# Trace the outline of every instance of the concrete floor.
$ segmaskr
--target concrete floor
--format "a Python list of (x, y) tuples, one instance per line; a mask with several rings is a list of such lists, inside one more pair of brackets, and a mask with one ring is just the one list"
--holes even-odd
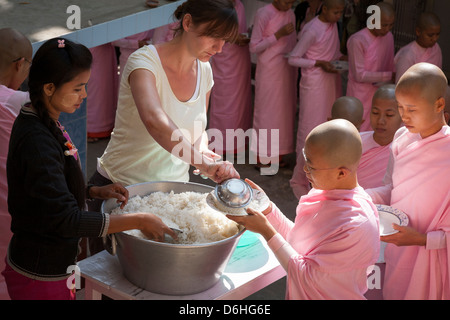
[[(239, 164), (235, 163), (235, 167), (243, 178), (248, 178), (263, 188), (263, 189), (269, 197), (282, 211), (288, 217), (293, 220), (295, 216), (295, 210), (298, 202), (291, 190), (289, 183), (289, 179), (291, 178), (295, 161), (295, 154), (286, 155), (286, 159), (291, 166), (279, 170), (277, 174), (273, 176), (263, 176), (250, 164)], [(285, 292), (285, 284), (286, 278), (284, 277), (271, 285), (248, 297), (247, 299), (254, 300), (283, 300)], [(87, 172), (88, 178), (95, 170), (97, 157), (101, 156), (108, 142), (107, 138), (94, 143), (88, 143), (87, 154)], [(191, 182), (195, 182), (215, 186), (214, 182), (210, 180), (205, 180), (192, 174), (191, 168)]]

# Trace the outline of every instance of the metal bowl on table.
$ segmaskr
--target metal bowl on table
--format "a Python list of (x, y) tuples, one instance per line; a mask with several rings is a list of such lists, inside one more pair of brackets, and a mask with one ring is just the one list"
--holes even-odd
[[(135, 285), (151, 292), (170, 295), (185, 295), (197, 293), (207, 290), (216, 284), (220, 278), (244, 230), (242, 227), (239, 232), (233, 236), (223, 240), (204, 244), (175, 244), (142, 239), (122, 232), (111, 235), (108, 250), (111, 254), (117, 254), (121, 266), (125, 277)], [(195, 183), (185, 182), (161, 181), (157, 182), (150, 182), (127, 186), (130, 198), (137, 195), (144, 196), (157, 191), (169, 193), (169, 192), (180, 193), (190, 191), (204, 193), (210, 193), (214, 188), (209, 186)], [(118, 206), (115, 199), (110, 199), (103, 202), (102, 207), (102, 212), (109, 213)]]

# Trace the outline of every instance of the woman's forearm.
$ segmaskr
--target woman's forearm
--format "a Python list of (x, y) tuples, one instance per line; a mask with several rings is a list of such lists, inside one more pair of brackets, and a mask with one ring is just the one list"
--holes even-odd
[(139, 229), (141, 228), (142, 214), (140, 213), (128, 213), (130, 214), (114, 215), (110, 215), (109, 227), (107, 231), (108, 234), (116, 233), (128, 230)]

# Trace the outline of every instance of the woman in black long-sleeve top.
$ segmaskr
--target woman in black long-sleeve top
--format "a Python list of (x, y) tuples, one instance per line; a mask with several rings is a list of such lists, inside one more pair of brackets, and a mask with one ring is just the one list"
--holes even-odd
[(68, 276), (68, 268), (75, 264), (80, 237), (100, 237), (107, 234), (132, 229), (140, 229), (150, 238), (162, 240), (164, 233), (177, 237), (160, 219), (153, 215), (142, 213), (110, 216), (104, 213), (84, 211), (86, 197), (103, 199), (114, 198), (124, 206), (128, 200), (128, 191), (119, 184), (86, 188), (76, 149), (67, 133), (57, 120), (61, 112), (72, 113), (79, 107), (86, 96), (86, 85), (90, 76), (90, 69), (92, 58), (89, 50), (85, 47), (65, 39), (51, 39), (41, 46), (33, 59), (29, 77), (29, 86), (31, 103), (23, 107), (12, 128), (7, 164), (7, 176), (9, 189), (8, 200), (8, 208), (12, 218), (11, 227), (13, 235), (9, 245), (6, 268), (3, 272), (11, 299), (74, 299), (73, 292), (66, 283)]

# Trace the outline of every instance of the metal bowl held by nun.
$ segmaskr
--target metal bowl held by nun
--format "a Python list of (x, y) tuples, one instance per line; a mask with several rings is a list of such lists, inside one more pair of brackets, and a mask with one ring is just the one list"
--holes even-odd
[[(123, 232), (109, 235), (105, 244), (110, 254), (117, 255), (125, 277), (135, 285), (151, 292), (169, 295), (185, 295), (197, 293), (207, 290), (216, 284), (220, 278), (244, 230), (241, 228), (239, 232), (233, 236), (223, 240), (204, 244), (177, 244), (148, 240), (130, 235)], [(186, 182), (167, 182), (163, 181), (144, 183), (128, 186), (130, 198), (137, 195), (144, 196), (157, 191), (169, 193), (180, 193), (189, 191), (203, 193), (209, 193), (215, 188), (205, 185)], [(102, 212), (109, 213), (118, 206), (115, 199), (110, 199), (103, 202), (102, 207)]]

